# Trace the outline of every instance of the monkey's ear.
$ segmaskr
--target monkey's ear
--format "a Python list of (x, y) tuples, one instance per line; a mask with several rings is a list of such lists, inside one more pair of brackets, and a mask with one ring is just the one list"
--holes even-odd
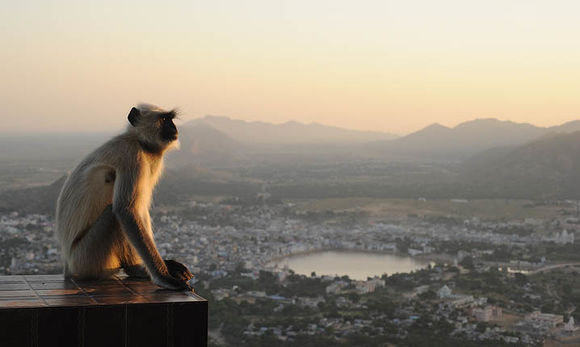
[(140, 111), (134, 107), (133, 107), (130, 112), (128, 116), (128, 119), (130, 123), (132, 126), (136, 126), (141, 115)]

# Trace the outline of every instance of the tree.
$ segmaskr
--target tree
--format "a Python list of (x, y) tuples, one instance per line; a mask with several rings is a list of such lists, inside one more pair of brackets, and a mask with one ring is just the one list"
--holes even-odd
[(469, 256), (467, 256), (463, 258), (463, 259), (460, 263), (460, 265), (466, 269), (472, 270), (473, 268), (474, 270), (474, 262), (473, 257)]

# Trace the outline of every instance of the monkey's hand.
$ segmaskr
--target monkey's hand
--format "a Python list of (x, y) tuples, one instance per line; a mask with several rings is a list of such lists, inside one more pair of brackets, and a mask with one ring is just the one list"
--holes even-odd
[(179, 280), (181, 280), (187, 282), (193, 278), (194, 277), (192, 273), (190, 272), (186, 266), (176, 261), (172, 260), (164, 260), (167, 267), (170, 275), (175, 278)]
[(187, 281), (184, 281), (180, 279), (177, 279), (169, 275), (161, 277), (156, 276), (151, 280), (157, 285), (166, 289), (175, 290), (184, 290), (193, 291), (193, 288), (189, 285)]

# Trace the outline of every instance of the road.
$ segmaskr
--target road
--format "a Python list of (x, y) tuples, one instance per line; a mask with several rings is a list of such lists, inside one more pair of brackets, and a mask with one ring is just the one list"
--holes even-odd
[(548, 271), (569, 266), (580, 266), (580, 262), (575, 262), (571, 263), (566, 263), (550, 265), (534, 270), (529, 271), (526, 275), (530, 275), (542, 272)]

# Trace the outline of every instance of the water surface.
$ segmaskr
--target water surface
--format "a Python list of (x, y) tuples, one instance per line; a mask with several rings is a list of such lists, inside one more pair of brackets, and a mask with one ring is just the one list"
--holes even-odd
[(383, 274), (406, 273), (426, 267), (430, 262), (406, 256), (358, 251), (322, 251), (311, 253), (288, 256), (271, 263), (280, 267), (287, 266), (298, 274), (310, 275), (313, 271), (318, 275), (336, 275), (340, 276), (347, 275), (352, 279), (361, 280), (366, 280), (367, 277), (380, 276)]

